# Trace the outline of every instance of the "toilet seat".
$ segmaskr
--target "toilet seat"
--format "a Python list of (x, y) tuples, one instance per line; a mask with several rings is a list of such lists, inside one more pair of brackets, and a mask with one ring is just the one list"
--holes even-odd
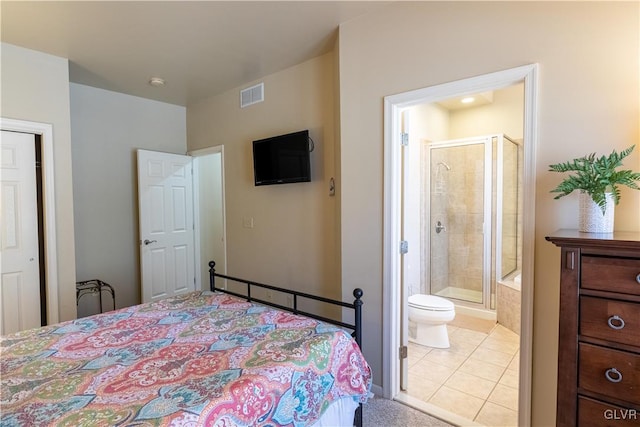
[(433, 311), (450, 311), (454, 310), (454, 303), (444, 298), (432, 295), (414, 294), (408, 298), (408, 302), (409, 306), (417, 309)]

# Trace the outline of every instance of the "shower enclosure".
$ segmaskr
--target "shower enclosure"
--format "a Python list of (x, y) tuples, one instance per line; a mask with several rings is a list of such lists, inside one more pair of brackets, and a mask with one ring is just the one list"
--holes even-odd
[(424, 146), (423, 156), (422, 197), (422, 269), (425, 282), (422, 286), (427, 293), (453, 299), (456, 304), (490, 311), (495, 309), (496, 281), (514, 273), (520, 266), (519, 240), (521, 235), (521, 199), (520, 195), (521, 173), (520, 146), (506, 135), (489, 135), (478, 137), (432, 143)]

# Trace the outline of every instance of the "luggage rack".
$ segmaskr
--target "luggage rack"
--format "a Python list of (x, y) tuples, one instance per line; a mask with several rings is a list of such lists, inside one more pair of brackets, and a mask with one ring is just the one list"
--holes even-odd
[(104, 312), (103, 308), (103, 304), (102, 291), (106, 291), (110, 293), (112, 298), (114, 311), (116, 307), (115, 302), (115, 292), (113, 288), (110, 284), (97, 279), (93, 279), (84, 281), (76, 282), (76, 300), (77, 306), (79, 302), (81, 297), (87, 294), (99, 293), (100, 314)]

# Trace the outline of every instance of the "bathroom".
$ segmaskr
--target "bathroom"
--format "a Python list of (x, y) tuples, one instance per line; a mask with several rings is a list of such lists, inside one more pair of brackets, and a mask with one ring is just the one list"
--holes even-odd
[[(523, 84), (518, 84), (488, 93), (474, 94), (474, 102), (465, 104), (458, 99), (412, 107), (404, 112), (404, 129), (409, 135), (409, 145), (406, 149), (404, 233), (412, 249), (406, 254), (405, 282), (409, 317), (408, 371), (403, 389), (407, 395), (422, 402), (425, 411), (459, 425), (517, 425), (518, 375), (520, 320), (520, 271), (522, 259)], [(423, 313), (437, 320), (438, 326), (426, 326), (421, 317)]]

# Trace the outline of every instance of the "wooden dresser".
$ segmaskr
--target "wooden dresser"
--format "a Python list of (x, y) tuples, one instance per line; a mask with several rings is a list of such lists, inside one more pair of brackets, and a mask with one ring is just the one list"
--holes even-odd
[(630, 232), (617, 232), (610, 234), (581, 233), (574, 230), (561, 230), (545, 238), (561, 248), (561, 260), (557, 416), (557, 426), (611, 426), (615, 427), (640, 426), (640, 233)]

